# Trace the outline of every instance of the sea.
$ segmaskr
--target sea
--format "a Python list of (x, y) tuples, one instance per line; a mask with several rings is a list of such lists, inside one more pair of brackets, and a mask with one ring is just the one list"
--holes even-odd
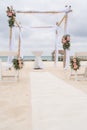
[[(34, 61), (35, 60), (35, 56), (23, 56), (23, 60), (26, 61)], [(52, 61), (53, 60), (52, 56), (41, 56), (41, 59), (44, 61)], [(7, 61), (8, 57), (6, 56), (0, 56), (0, 58), (3, 62)]]
[[(23, 56), (23, 60), (26, 61), (34, 61), (35, 60), (35, 56)], [(44, 61), (54, 61), (53, 57), (51, 56), (41, 56), (41, 59)], [(6, 62), (8, 58), (7, 56), (0, 56), (0, 59), (4, 62)], [(87, 56), (83, 57), (78, 57), (82, 60), (87, 61)], [(58, 59), (58, 61), (62, 61), (63, 60), (63, 56), (59, 56)], [(71, 57), (72, 57), (72, 56), (71, 55)]]

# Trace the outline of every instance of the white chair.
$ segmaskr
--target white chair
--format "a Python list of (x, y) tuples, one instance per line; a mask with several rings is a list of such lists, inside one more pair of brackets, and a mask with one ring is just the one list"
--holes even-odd
[[(72, 68), (71, 71), (70, 78), (71, 76), (75, 76), (75, 78), (76, 82), (78, 80), (87, 80), (87, 60), (86, 62), (82, 62), (81, 60), (81, 67), (79, 68), (84, 68), (84, 72), (82, 73), (80, 73), (79, 69), (78, 71), (74, 71), (74, 74)], [(76, 52), (74, 56), (77, 57), (87, 57), (87, 52)]]
[[(19, 71), (14, 70), (14, 68), (10, 69), (12, 70), (7, 69), (7, 64), (5, 61), (4, 64), (0, 58), (0, 81), (6, 81), (10, 82), (11, 81), (17, 81), (19, 77)], [(4, 51), (6, 52), (0, 52), (0, 56), (17, 56), (17, 52), (12, 52), (6, 51), (8, 52)]]

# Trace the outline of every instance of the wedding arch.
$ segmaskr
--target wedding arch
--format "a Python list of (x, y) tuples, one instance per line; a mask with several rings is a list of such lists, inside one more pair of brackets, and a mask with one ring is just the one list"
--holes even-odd
[[(68, 15), (71, 11), (72, 13), (71, 6), (65, 6), (65, 9), (64, 10), (56, 11), (16, 11), (16, 14), (64, 14), (64, 15), (60, 21), (56, 21), (55, 23), (56, 27), (55, 29), (56, 33), (56, 37), (55, 41), (56, 39), (55, 46), (55, 65), (57, 65), (58, 59), (58, 43), (57, 38), (58, 40), (57, 36), (58, 38), (58, 27), (62, 24), (60, 23), (64, 22), (64, 34), (67, 34), (67, 25)], [(16, 20), (15, 18), (15, 22), (17, 26), (18, 26), (20, 31), (19, 32), (19, 37), (18, 52), (19, 57), (20, 55), (21, 41), (21, 28), (17, 21)], [(10, 44), (9, 48), (11, 48), (12, 40), (12, 27), (10, 27), (10, 42), (9, 46)], [(52, 28), (52, 26), (38, 26), (40, 27), (37, 26), (35, 27), (30, 27), (33, 28)]]

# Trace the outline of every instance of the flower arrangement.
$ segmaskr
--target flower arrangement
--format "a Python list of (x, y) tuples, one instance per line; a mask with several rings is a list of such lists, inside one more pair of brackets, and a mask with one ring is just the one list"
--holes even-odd
[(63, 49), (66, 50), (64, 49), (69, 49), (70, 47), (70, 35), (68, 33), (66, 36), (65, 34), (62, 38)]
[(6, 10), (7, 16), (9, 17), (8, 24), (9, 22), (9, 27), (13, 27), (15, 22), (16, 12), (14, 11), (12, 5), (11, 7), (7, 7), (7, 12)]
[(75, 58), (71, 59), (70, 63), (71, 69), (72, 69), (76, 71), (80, 68), (80, 59), (77, 57), (73, 57)]
[(13, 62), (13, 65), (16, 70), (22, 69), (24, 64), (23, 61), (23, 59), (21, 58), (14, 58), (12, 62)]

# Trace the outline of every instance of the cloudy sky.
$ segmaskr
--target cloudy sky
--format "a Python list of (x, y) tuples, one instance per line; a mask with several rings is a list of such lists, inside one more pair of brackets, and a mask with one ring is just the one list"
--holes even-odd
[[(87, 10), (87, 6), (86, 8), (87, 3), (85, 0), (81, 1), (82, 0), (35, 0), (0, 0), (0, 50), (8, 50), (9, 42), (9, 34), (8, 19), (6, 15), (6, 7), (12, 5), (15, 10), (18, 11), (18, 10), (25, 11), (29, 10), (42, 11), (47, 10), (52, 11), (63, 10), (66, 4), (67, 5), (71, 5), (73, 11), (69, 14), (68, 25), (68, 32), (71, 36), (71, 51), (72, 55), (75, 51), (87, 51), (87, 16), (86, 14)], [(23, 38), (23, 42), (22, 42), (24, 50), (24, 54), (27, 55), (31, 55), (32, 50), (37, 50), (39, 49), (44, 51), (43, 55), (50, 55), (50, 53), (54, 50), (55, 40), (55, 28), (45, 29), (32, 29), (29, 27), (34, 26), (49, 26), (51, 25), (55, 27), (55, 25), (56, 21), (60, 21), (63, 16), (64, 15), (58, 14), (17, 14), (16, 18), (18, 22), (21, 22), (21, 24), (23, 27), (23, 33), (22, 31)], [(63, 28), (63, 23), (62, 23), (59, 29), (60, 37), (60, 46), (61, 44), (61, 38), (64, 33)], [(17, 43), (18, 39), (17, 34), (18, 36), (18, 32), (16, 32), (15, 38), (16, 36), (16, 41), (15, 45), (17, 48)]]

